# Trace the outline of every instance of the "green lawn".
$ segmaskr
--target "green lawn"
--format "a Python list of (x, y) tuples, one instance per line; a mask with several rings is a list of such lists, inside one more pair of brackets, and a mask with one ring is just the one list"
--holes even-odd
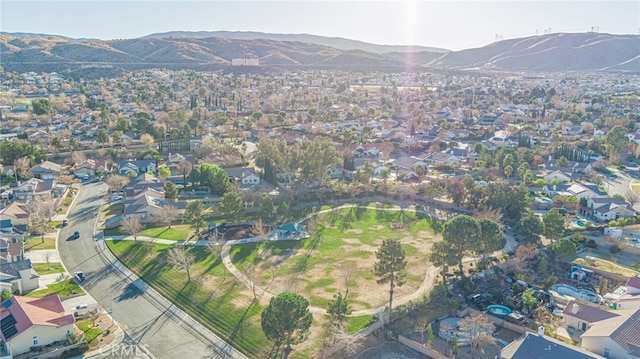
[(84, 341), (92, 347), (98, 344), (98, 337), (102, 334), (102, 330), (97, 326), (94, 327), (91, 319), (87, 318), (88, 319), (83, 319), (76, 321), (76, 325), (84, 334)]
[(27, 241), (24, 247), (25, 251), (31, 250), (54, 249), (56, 248), (56, 237), (44, 237), (44, 242), (40, 236), (35, 237), (28, 237)]
[(178, 225), (173, 225), (169, 228), (165, 226), (161, 227), (150, 228), (146, 229), (139, 233), (139, 236), (143, 236), (161, 239), (178, 241), (181, 240), (186, 240), (192, 230), (189, 225), (182, 224)]
[(140, 242), (128, 241), (107, 241), (109, 248), (123, 263), (172, 302), (214, 332), (251, 357), (257, 357), (262, 350), (269, 347), (270, 343), (264, 335), (260, 326), (260, 316), (262, 306), (254, 304), (249, 308), (252, 299), (242, 285), (238, 283), (222, 264), (219, 257), (215, 257), (201, 247), (194, 247), (187, 250), (197, 258), (191, 270), (192, 282), (186, 283), (186, 273), (167, 264), (167, 250), (171, 246), (155, 244), (149, 253), (148, 245)]
[(60, 262), (50, 262), (48, 267), (46, 263), (32, 263), (32, 268), (40, 275), (52, 274), (56, 273), (60, 273), (64, 272), (64, 268)]
[(101, 211), (99, 221), (103, 222), (111, 218), (121, 215), (125, 207), (124, 204), (120, 203), (116, 203), (114, 204), (108, 204), (103, 206)]
[(54, 283), (50, 285), (46, 289), (34, 291), (25, 295), (28, 297), (41, 298), (52, 295), (56, 294), (63, 298), (64, 298), (76, 295), (84, 295), (85, 293), (70, 277), (62, 281)]
[(363, 329), (367, 327), (372, 321), (374, 317), (373, 315), (367, 315), (363, 316), (360, 316), (356, 317), (348, 318), (348, 333), (350, 334), (354, 334)]

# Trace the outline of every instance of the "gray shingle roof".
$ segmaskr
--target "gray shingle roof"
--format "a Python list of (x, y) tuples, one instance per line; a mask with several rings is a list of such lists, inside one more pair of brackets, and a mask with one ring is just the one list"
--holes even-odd
[(506, 346), (500, 353), (500, 358), (507, 359), (599, 359), (603, 357), (593, 354), (576, 347), (573, 347), (560, 341), (545, 336), (541, 336), (531, 333), (525, 333), (524, 336)]
[(610, 338), (624, 348), (633, 355), (640, 357), (640, 310), (637, 310), (611, 334)]

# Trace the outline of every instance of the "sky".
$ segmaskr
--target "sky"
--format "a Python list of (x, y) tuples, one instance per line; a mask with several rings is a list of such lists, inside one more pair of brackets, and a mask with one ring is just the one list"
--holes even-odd
[(561, 32), (582, 32), (595, 31), (614, 34), (640, 34), (640, 1), (540, 1), (509, 0), (497, 1), (475, 0), (401, 1), (229, 1), (85, 0), (60, 1), (56, 0), (1, 0), (0, 5), (0, 31), (54, 34), (77, 38), (120, 39), (141, 37), (152, 33), (172, 31), (252, 31), (295, 34), (301, 33), (346, 38), (379, 44), (432, 46), (453, 50), (480, 47), (494, 42), (497, 35), (507, 39)]

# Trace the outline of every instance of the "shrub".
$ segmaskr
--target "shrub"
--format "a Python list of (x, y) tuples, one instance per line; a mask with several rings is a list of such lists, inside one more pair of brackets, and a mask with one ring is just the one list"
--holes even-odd
[(614, 244), (610, 248), (610, 252), (613, 254), (615, 254), (621, 251), (620, 247), (619, 246)]
[(597, 249), (597, 243), (592, 239), (591, 239), (587, 241), (585, 245), (586, 247), (594, 249)]

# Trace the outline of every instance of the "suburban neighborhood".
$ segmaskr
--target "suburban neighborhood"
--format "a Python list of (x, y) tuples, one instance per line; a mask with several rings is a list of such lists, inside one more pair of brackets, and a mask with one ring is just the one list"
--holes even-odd
[[(150, 69), (125, 71), (118, 77), (75, 77), (69, 72), (2, 72), (0, 80), (0, 292), (0, 359), (33, 357), (47, 351), (69, 356), (92, 352), (123, 339), (127, 328), (117, 325), (128, 296), (115, 297), (100, 287), (101, 273), (81, 270), (84, 247), (96, 252), (90, 261), (103, 261), (127, 278), (140, 297), (152, 296), (156, 306), (175, 306), (175, 317), (222, 357), (273, 358), (280, 354), (294, 358), (379, 358), (385, 352), (404, 358), (640, 358), (640, 83), (637, 75), (608, 72), (514, 73), (447, 71), (396, 73), (307, 70), (282, 72), (199, 72), (191, 70)], [(281, 303), (297, 307), (295, 313), (286, 312)], [(288, 330), (282, 320), (297, 323)]]

